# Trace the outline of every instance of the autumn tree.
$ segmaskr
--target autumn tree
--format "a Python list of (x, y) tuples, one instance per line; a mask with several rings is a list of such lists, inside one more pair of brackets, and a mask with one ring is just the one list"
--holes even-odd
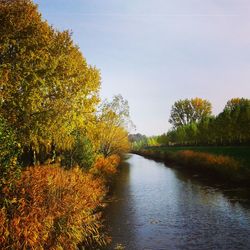
[(106, 100), (102, 103), (96, 116), (96, 120), (93, 124), (93, 128), (90, 130), (88, 135), (90, 139), (94, 144), (96, 148), (96, 150), (105, 156), (109, 156), (113, 154), (121, 154), (126, 152), (130, 149), (130, 144), (128, 138), (128, 130), (132, 124), (129, 115), (129, 109), (128, 102), (120, 95), (115, 96), (111, 102), (109, 102)]
[(0, 0), (0, 78), (0, 115), (6, 119), (8, 123), (15, 130), (22, 147), (31, 147), (34, 152), (39, 150), (40, 145), (50, 148), (52, 144), (56, 145), (60, 148), (70, 148), (74, 141), (74, 137), (72, 137), (72, 132), (79, 128), (83, 128), (88, 121), (89, 115), (93, 115), (96, 106), (99, 101), (98, 93), (100, 85), (100, 76), (98, 70), (88, 65), (77, 46), (72, 41), (70, 32), (66, 31), (59, 32), (43, 20), (37, 9), (37, 7), (31, 0), (11, 0), (13, 1)]
[(180, 100), (174, 103), (173, 107), (172, 105), (171, 113), (169, 121), (173, 126), (173, 127), (177, 127), (189, 124), (193, 122), (197, 122), (206, 117), (210, 116), (211, 114), (212, 105), (209, 101), (199, 98), (192, 98), (194, 99), (190, 99)]
[(233, 98), (228, 101), (227, 102), (225, 106), (223, 111), (227, 111), (232, 112), (242, 107), (248, 106), (250, 102), (250, 100), (245, 98)]
[[(188, 116), (186, 115), (182, 115), (186, 112), (177, 112), (177, 107), (183, 111), (182, 107), (187, 107), (188, 100), (185, 100), (185, 102), (179, 101), (178, 105), (174, 106), (175, 110), (179, 115), (175, 114), (174, 118), (178, 118), (174, 120), (171, 116), (172, 121), (176, 121), (175, 126), (172, 130), (168, 132), (168, 136), (172, 143), (185, 144), (214, 145), (223, 145), (244, 144), (249, 143), (250, 139), (250, 100), (245, 98), (233, 98), (226, 103), (224, 110), (215, 117), (210, 115), (205, 116), (201, 116), (201, 119), (190, 122), (190, 117), (192, 117), (189, 112)], [(184, 121), (180, 121), (182, 117)]]

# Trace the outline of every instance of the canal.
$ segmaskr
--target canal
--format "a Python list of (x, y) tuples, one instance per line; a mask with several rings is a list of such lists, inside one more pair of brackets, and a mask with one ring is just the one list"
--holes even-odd
[(250, 249), (250, 210), (248, 190), (243, 190), (231, 189), (215, 184), (209, 184), (205, 181), (200, 179), (198, 175), (189, 175), (177, 169), (170, 168), (163, 164), (135, 155), (129, 155), (129, 157), (122, 167), (115, 181), (112, 194), (113, 200), (106, 210), (106, 222), (109, 233), (113, 239), (113, 244), (107, 249), (113, 249), (118, 246), (122, 245), (124, 249), (133, 250), (144, 250), (205, 249), (223, 249), (227, 250), (234, 249)]

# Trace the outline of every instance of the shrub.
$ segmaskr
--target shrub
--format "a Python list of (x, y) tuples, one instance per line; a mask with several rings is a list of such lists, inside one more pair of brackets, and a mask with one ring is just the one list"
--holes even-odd
[(21, 177), (17, 182), (14, 189), (4, 189), (5, 195), (11, 202), (5, 207), (0, 210), (0, 243), (1, 249), (76, 249), (78, 243), (82, 242), (85, 246), (91, 244), (104, 244), (108, 239), (101, 232), (102, 225), (100, 221), (100, 214), (95, 211), (101, 205), (102, 199), (105, 194), (105, 189), (102, 181), (88, 174), (83, 173), (78, 167), (70, 170), (64, 170), (58, 166), (42, 166), (30, 167), (22, 173)]
[(90, 140), (86, 137), (79, 131), (75, 131), (74, 133), (74, 137), (75, 141), (71, 148), (67, 150), (62, 151), (62, 165), (68, 167), (66, 168), (70, 168), (77, 165), (78, 166), (85, 169), (89, 169), (95, 161), (96, 155), (94, 148)]
[(141, 150), (135, 152), (147, 157), (157, 160), (168, 162), (176, 163), (180, 165), (184, 166), (188, 168), (194, 168), (198, 170), (203, 171), (203, 170), (207, 173), (214, 173), (221, 177), (225, 179), (229, 179), (231, 181), (235, 181), (239, 183), (249, 183), (250, 175), (250, 171), (239, 162), (232, 157), (222, 155), (218, 155), (202, 152), (198, 152), (190, 150), (182, 150), (174, 152), (175, 151), (164, 151), (164, 152), (153, 150)]
[(97, 157), (96, 162), (95, 162), (90, 170), (90, 172), (96, 175), (102, 176), (107, 178), (108, 177), (114, 175), (117, 171), (117, 166), (119, 165), (120, 161), (120, 157), (117, 155), (112, 155), (106, 158), (105, 157), (101, 155), (102, 156)]
[(227, 156), (208, 154), (210, 153), (197, 152), (189, 150), (185, 150), (177, 152), (176, 151), (176, 156), (181, 158), (184, 162), (190, 163), (195, 165), (199, 165), (202, 167), (207, 167), (205, 168), (211, 167), (215, 169), (220, 172), (228, 171), (227, 172), (228, 174), (232, 174), (231, 173), (239, 170), (240, 166), (238, 162), (232, 158)]
[(18, 143), (14, 132), (8, 125), (5, 120), (1, 117), (0, 118), (0, 194), (2, 198), (1, 190), (7, 185), (10, 187), (12, 182), (19, 176), (20, 172), (20, 166), (19, 166), (17, 161), (20, 154), (20, 148)]

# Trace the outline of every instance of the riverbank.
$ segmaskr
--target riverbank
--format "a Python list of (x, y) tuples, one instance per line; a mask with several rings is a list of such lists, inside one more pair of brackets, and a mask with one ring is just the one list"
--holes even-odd
[(180, 150), (172, 150), (175, 148), (169, 147), (169, 150), (166, 149), (162, 150), (159, 148), (155, 148), (139, 150), (131, 152), (151, 159), (159, 161), (164, 162), (173, 166), (179, 165), (183, 170), (194, 170), (200, 173), (205, 174), (211, 176), (211, 178), (215, 178), (234, 184), (246, 186), (250, 186), (250, 170), (248, 166), (241, 161), (233, 157), (228, 156), (224, 155), (218, 155), (206, 152), (202, 152), (191, 150), (184, 150), (184, 148)]
[(102, 215), (103, 209), (107, 195), (110, 180), (115, 174), (121, 158), (117, 155), (112, 155), (106, 158), (102, 156), (98, 157), (92, 167), (87, 171), (79, 167), (75, 167), (68, 170), (57, 164), (32, 166), (27, 168), (20, 173), (20, 177), (8, 187), (6, 182), (3, 191), (4, 199), (0, 201), (5, 202), (0, 211), (0, 243), (1, 249), (19, 249), (23, 248), (28, 249), (75, 249), (82, 248), (96, 249), (109, 243), (110, 239), (104, 231)]
[(119, 173), (114, 180), (112, 192), (112, 201), (104, 212), (107, 228), (107, 232), (112, 238), (112, 243), (104, 250), (117, 249), (133, 250), (144, 249), (185, 249), (189, 250), (208, 249), (249, 249), (250, 244), (250, 240), (248, 236), (250, 232), (250, 202), (249, 189), (229, 188), (224, 185), (218, 185), (212, 179), (211, 184), (205, 182), (202, 177), (194, 177), (177, 168), (167, 167), (162, 163), (132, 154), (126, 162), (121, 165)]

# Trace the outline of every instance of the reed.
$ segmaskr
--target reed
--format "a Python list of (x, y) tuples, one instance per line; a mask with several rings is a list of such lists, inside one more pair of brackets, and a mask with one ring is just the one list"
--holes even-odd
[(163, 161), (167, 163), (177, 164), (187, 169), (191, 168), (199, 171), (213, 174), (221, 178), (234, 182), (249, 184), (250, 176), (250, 172), (249, 168), (245, 167), (241, 162), (229, 156), (220, 155), (216, 155), (208, 153), (189, 150), (169, 151), (145, 150), (133, 151), (140, 155), (157, 160)]
[(92, 174), (81, 172), (83, 171), (77, 167), (68, 171), (58, 166), (46, 165), (48, 166), (40, 166), (30, 167), (23, 171), (20, 178), (11, 189), (6, 187), (3, 191), (8, 204), (0, 209), (0, 243), (1, 249), (77, 249), (77, 245), (81, 242), (86, 246), (96, 244), (102, 245), (108, 242), (109, 238), (102, 234), (102, 224), (100, 218), (100, 213), (96, 212), (98, 207), (102, 206), (102, 200), (106, 193), (105, 186), (101, 178), (94, 178)]

